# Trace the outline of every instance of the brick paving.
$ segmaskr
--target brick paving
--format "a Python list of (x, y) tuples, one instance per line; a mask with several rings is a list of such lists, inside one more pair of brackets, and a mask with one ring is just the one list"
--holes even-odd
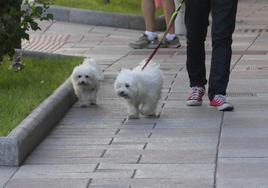
[[(206, 98), (202, 107), (187, 107), (184, 102), (189, 92), (187, 72), (185, 66), (185, 37), (181, 36), (183, 46), (179, 49), (161, 49), (154, 59), (160, 63), (165, 78), (162, 99), (158, 107), (160, 118), (142, 118), (138, 120), (126, 120), (126, 106), (115, 94), (113, 90), (113, 82), (121, 67), (134, 67), (141, 60), (148, 57), (152, 50), (133, 50), (128, 47), (128, 43), (140, 35), (141, 31), (57, 22), (53, 23), (42, 23), (43, 32), (33, 33), (31, 39), (32, 43), (23, 44), (24, 49), (80, 56), (90, 56), (96, 59), (105, 73), (105, 78), (101, 87), (99, 105), (91, 108), (79, 108), (76, 103), (62, 120), (48, 136), (33, 152), (21, 167), (0, 167), (0, 186), (24, 188), (35, 187), (47, 187), (138, 188), (197, 188), (253, 188), (268, 187), (268, 129), (267, 125), (268, 97), (268, 2), (264, 0), (240, 0), (233, 46), (232, 72), (228, 92), (229, 99), (236, 107), (234, 112), (219, 112), (209, 107)], [(208, 35), (207, 46), (207, 68), (209, 71), (209, 61), (211, 56), (210, 37)], [(57, 43), (40, 42), (46, 38)]]

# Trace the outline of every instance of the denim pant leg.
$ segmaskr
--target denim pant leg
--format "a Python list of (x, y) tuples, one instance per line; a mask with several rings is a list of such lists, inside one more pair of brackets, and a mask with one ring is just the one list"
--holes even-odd
[(212, 55), (210, 72), (209, 83), (208, 95), (211, 100), (215, 94), (219, 94), (226, 95), (226, 91), (229, 80), (230, 71), (230, 67), (232, 52), (231, 46), (232, 44), (232, 35), (234, 31), (235, 27), (235, 23), (237, 7), (238, 0), (211, 0), (212, 22)]
[(208, 18), (210, 10), (210, 0), (186, 0), (185, 21), (186, 28), (187, 32), (187, 56), (186, 65), (190, 82), (190, 87), (197, 86), (204, 86), (207, 82), (206, 78), (205, 57), (205, 48), (204, 43), (206, 38), (207, 32), (207, 28), (209, 23)]

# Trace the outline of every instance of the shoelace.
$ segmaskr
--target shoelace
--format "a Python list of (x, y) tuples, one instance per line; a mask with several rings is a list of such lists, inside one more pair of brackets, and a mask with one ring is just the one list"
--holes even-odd
[(221, 95), (215, 95), (214, 98), (215, 101), (221, 105), (225, 103), (226, 99), (225, 96)]
[(192, 88), (192, 93), (190, 97), (190, 99), (200, 99), (204, 93), (204, 88), (200, 87), (195, 87), (197, 86), (193, 87)]

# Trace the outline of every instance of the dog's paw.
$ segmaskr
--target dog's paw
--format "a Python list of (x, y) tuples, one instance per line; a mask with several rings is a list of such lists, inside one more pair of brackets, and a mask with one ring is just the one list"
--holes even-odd
[(139, 119), (139, 115), (137, 114), (130, 114), (129, 116), (128, 114), (128, 119)]

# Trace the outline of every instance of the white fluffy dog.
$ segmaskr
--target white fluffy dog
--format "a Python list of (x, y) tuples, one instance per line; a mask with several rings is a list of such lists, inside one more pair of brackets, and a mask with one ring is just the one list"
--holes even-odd
[(99, 89), (100, 83), (100, 81), (104, 79), (103, 73), (98, 69), (95, 60), (91, 58), (85, 58), (82, 64), (79, 65), (74, 68), (72, 73), (71, 76), (71, 80), (74, 90), (75, 93), (78, 98), (80, 106), (81, 107), (87, 107), (90, 105), (95, 105), (97, 102), (97, 94)]
[(163, 79), (161, 71), (160, 66), (151, 61), (147, 66), (142, 70), (143, 65), (145, 64), (145, 60), (140, 63), (140, 65), (136, 67), (132, 70), (126, 69), (122, 69), (115, 81), (114, 86), (116, 92), (119, 96), (125, 98), (128, 109), (128, 119), (134, 119), (139, 118), (139, 114), (146, 116), (156, 116), (156, 111), (157, 105), (161, 95), (161, 91), (163, 83)]

